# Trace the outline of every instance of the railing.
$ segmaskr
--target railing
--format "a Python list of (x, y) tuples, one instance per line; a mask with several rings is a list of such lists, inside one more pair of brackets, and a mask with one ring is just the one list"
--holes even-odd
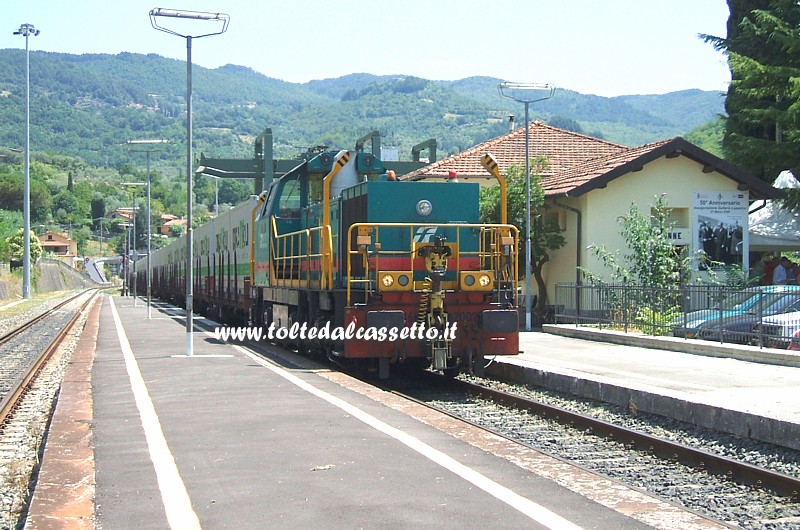
[(737, 290), (722, 286), (702, 285), (683, 286), (675, 288), (650, 288), (632, 285), (579, 285), (571, 284), (556, 284), (554, 316), (556, 324), (570, 324), (652, 335), (663, 335), (728, 343), (747, 344), (761, 347), (800, 348), (800, 319), (800, 285), (767, 286)]
[[(405, 290), (396, 287), (392, 289), (412, 291), (423, 289), (423, 281), (414, 278), (414, 271), (426, 271), (420, 263), (417, 252), (421, 247), (434, 243), (435, 234), (440, 230), (449, 234), (444, 244), (453, 249), (448, 261), (455, 265), (448, 267), (447, 275), (441, 284), (445, 290), (479, 290), (481, 288), (461, 285), (465, 279), (464, 272), (491, 272), (491, 286), (485, 290), (510, 293), (514, 307), (517, 303), (516, 279), (518, 275), (516, 252), (518, 248), (518, 229), (512, 225), (450, 224), (368, 223), (354, 223), (347, 232), (346, 274), (347, 304), (351, 303), (353, 289), (363, 288), (365, 297), (377, 288), (378, 274), (389, 271), (409, 275)], [(397, 241), (404, 241), (403, 246)], [(455, 239), (451, 234), (455, 231)]]
[(333, 265), (332, 240), (330, 226), (321, 226), (292, 232), (284, 234), (278, 234), (276, 220), (272, 217), (272, 236), (270, 240), (270, 285), (278, 287), (330, 288), (332, 284)]

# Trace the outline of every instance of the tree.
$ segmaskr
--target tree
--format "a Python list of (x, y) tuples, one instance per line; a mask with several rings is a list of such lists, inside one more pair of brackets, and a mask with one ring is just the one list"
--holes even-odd
[[(542, 322), (547, 313), (549, 298), (542, 268), (550, 259), (550, 253), (564, 246), (566, 242), (557, 223), (544, 217), (545, 203), (545, 195), (540, 176), (549, 166), (546, 158), (538, 157), (531, 161), (531, 176), (530, 180), (531, 198), (531, 270), (537, 285), (538, 295), (535, 311), (537, 321)], [(507, 209), (508, 223), (517, 227), (520, 232), (520, 245), (518, 261), (522, 262), (518, 269), (521, 273), (525, 270), (524, 261), (520, 256), (525, 256), (526, 204), (525, 168), (514, 164), (508, 170), (506, 175), (507, 187)], [(480, 218), (482, 223), (495, 223), (500, 221), (500, 199), (499, 186), (481, 189), (480, 204)]]
[[(24, 230), (20, 228), (17, 233), (11, 236), (6, 239), (6, 245), (9, 255), (8, 257), (11, 262), (22, 263), (23, 259), (23, 238)], [(30, 233), (30, 260), (32, 264), (37, 262), (42, 254), (42, 247), (38, 238), (32, 230)]]
[(95, 228), (99, 227), (103, 217), (105, 217), (105, 211), (106, 205), (104, 197), (100, 196), (101, 197), (96, 197), (91, 200), (91, 215)]
[(53, 206), (54, 217), (63, 222), (75, 222), (81, 219), (85, 218), (86, 212), (81, 203), (70, 190), (64, 189), (54, 197)]
[[(3, 176), (0, 180), (0, 209), (16, 211), (23, 211), (23, 190), (24, 182), (22, 173), (12, 173)], [(47, 187), (44, 183), (37, 179), (32, 178), (30, 182), (31, 221), (42, 222), (46, 221), (49, 213), (52, 200), (51, 194)]]
[(704, 35), (705, 40), (727, 54), (732, 77), (725, 103), (727, 115), (723, 140), (723, 149), (727, 160), (770, 182), (783, 170), (797, 168), (800, 163), (800, 150), (797, 145), (800, 140), (800, 48), (800, 5), (794, 0), (727, 0), (730, 10), (727, 38)]
[(19, 227), (23, 225), (22, 212), (0, 210), (0, 261), (9, 261), (8, 239), (18, 231)]

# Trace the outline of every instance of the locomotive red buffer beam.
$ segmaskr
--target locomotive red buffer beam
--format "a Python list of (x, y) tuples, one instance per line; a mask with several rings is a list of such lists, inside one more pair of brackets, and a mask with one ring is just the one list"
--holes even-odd
[[(450, 357), (461, 359), (464, 366), (469, 356), (514, 355), (519, 354), (518, 313), (513, 309), (485, 309), (457, 304), (458, 309), (448, 314), (448, 321), (444, 329), (435, 329), (436, 335), (427, 324), (417, 322), (417, 306), (413, 303), (395, 304), (384, 310), (358, 305), (346, 308), (345, 319), (345, 331), (350, 335), (344, 342), (343, 357), (348, 358), (386, 358), (399, 363), (408, 358), (428, 357), (430, 353), (429, 341), (440, 337), (450, 342)], [(450, 297), (464, 298), (463, 296), (449, 293)], [(395, 309), (399, 305), (404, 309)]]

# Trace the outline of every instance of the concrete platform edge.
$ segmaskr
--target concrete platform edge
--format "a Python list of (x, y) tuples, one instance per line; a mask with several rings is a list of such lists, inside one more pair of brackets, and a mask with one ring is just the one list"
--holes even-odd
[(800, 367), (800, 355), (792, 351), (731, 344), (725, 344), (702, 340), (688, 339), (673, 337), (659, 337), (642, 335), (613, 330), (582, 327), (566, 324), (551, 325), (542, 325), (543, 332), (566, 337), (605, 342), (630, 346), (659, 349), (714, 357), (729, 358), (746, 361), (785, 366)]
[(695, 425), (790, 448), (800, 450), (800, 425), (789, 422), (676, 398), (578, 377), (546, 371), (541, 369), (504, 362), (503, 358), (499, 357), (485, 369), (488, 375), (517, 383), (524, 383), (555, 391), (617, 405), (632, 411), (656, 414)]

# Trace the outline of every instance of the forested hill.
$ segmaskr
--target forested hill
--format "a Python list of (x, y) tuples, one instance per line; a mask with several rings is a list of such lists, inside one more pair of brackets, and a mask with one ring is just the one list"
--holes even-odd
[[(378, 76), (362, 73), (298, 84), (267, 77), (246, 67), (227, 65), (214, 70), (194, 66), (193, 99), (196, 151), (224, 157), (253, 156), (253, 138), (269, 126), (274, 132), (276, 157), (294, 156), (311, 146), (352, 147), (355, 140), (374, 130), (381, 130), (383, 147), (398, 147), (401, 159), (409, 159), (412, 145), (432, 137), (438, 140), (440, 156), (462, 150), (506, 131), (508, 114), (515, 114), (522, 123), (523, 106), (498, 95), (498, 79), (477, 76), (456, 81), (427, 80), (404, 75)], [(31, 55), (31, 149), (81, 157), (90, 164), (115, 166), (131, 159), (124, 140), (147, 138), (168, 138), (180, 146), (185, 140), (186, 63), (152, 54), (76, 55), (33, 51)], [(610, 98), (581, 94), (561, 87), (553, 99), (531, 105), (532, 118), (632, 146), (685, 133), (723, 114), (724, 94), (692, 89), (663, 95), (626, 96)], [(24, 110), (24, 49), (0, 49), (0, 147), (22, 147)], [(181, 149), (172, 149), (161, 155), (179, 161)]]

